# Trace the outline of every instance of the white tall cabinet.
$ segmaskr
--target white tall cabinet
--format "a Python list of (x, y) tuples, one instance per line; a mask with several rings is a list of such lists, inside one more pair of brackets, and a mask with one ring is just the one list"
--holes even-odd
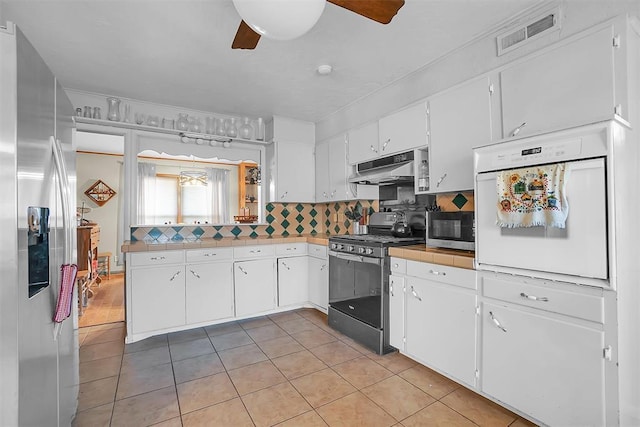
[(347, 160), (347, 142), (345, 133), (316, 144), (315, 155), (316, 186), (315, 195), (316, 202), (320, 203), (325, 202), (355, 199), (356, 195), (348, 180), (350, 174), (351, 168)]
[(328, 283), (329, 279), (328, 272), (328, 260), (327, 247), (323, 245), (308, 244), (308, 287), (309, 302), (325, 312), (328, 310)]

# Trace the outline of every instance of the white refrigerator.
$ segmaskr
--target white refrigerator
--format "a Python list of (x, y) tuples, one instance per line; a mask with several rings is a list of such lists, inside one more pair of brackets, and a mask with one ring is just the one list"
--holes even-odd
[[(65, 263), (75, 263), (76, 256), (75, 205), (75, 153), (73, 145), (73, 107), (55, 77), (30, 43), (15, 25), (8, 23), (0, 29), (0, 153), (0, 228), (2, 235), (0, 253), (0, 426), (69, 426), (74, 416), (78, 401), (79, 364), (77, 318), (77, 304), (73, 303), (72, 315), (63, 322), (58, 335), (53, 319), (60, 286), (60, 266)], [(54, 161), (54, 152), (57, 148), (58, 161)]]

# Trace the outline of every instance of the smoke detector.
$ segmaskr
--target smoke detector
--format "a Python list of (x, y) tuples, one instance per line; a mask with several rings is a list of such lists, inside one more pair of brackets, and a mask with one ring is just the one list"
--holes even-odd
[(323, 65), (318, 66), (316, 72), (320, 75), (329, 75), (332, 71), (332, 66), (327, 64), (323, 64)]

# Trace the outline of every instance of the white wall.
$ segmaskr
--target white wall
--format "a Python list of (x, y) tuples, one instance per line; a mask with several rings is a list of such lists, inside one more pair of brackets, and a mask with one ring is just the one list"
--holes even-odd
[[(122, 155), (77, 153), (76, 167), (77, 171), (77, 202), (80, 207), (84, 201), (86, 207), (92, 208), (91, 212), (84, 214), (85, 218), (97, 223), (100, 227), (100, 241), (98, 247), (98, 252), (111, 252), (115, 258), (121, 255), (117, 242), (118, 216), (121, 200), (120, 177), (123, 159)], [(102, 206), (99, 206), (86, 196), (84, 193), (97, 179), (101, 180), (116, 192), (115, 196)], [(116, 260), (112, 258), (111, 263), (111, 271), (123, 271), (123, 266), (116, 266)], [(118, 138), (111, 135), (110, 138)]]
[[(548, 11), (557, 6), (561, 7), (561, 30), (539, 38), (498, 58), (495, 38), (497, 34), (512, 26), (512, 23), (506, 23), (501, 27), (480, 36), (475, 40), (397, 81), (345, 107), (316, 124), (316, 141), (322, 141), (350, 129), (380, 118), (407, 105), (420, 100), (471, 78), (498, 68), (541, 48), (568, 37), (618, 15), (625, 14), (640, 16), (640, 0), (561, 0), (541, 2), (541, 6), (531, 13)], [(528, 20), (529, 14), (520, 19)]]

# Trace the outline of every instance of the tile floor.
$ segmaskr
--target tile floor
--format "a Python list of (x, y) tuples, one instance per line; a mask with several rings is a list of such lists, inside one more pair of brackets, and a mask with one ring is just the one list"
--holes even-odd
[(89, 298), (89, 302), (87, 307), (85, 307), (83, 315), (79, 317), (79, 326), (84, 327), (116, 322), (123, 322), (125, 318), (124, 295), (124, 274), (112, 273), (111, 278), (101, 277), (101, 282), (98, 287), (94, 286), (95, 293), (93, 297)]
[(125, 323), (116, 323), (80, 329), (80, 387), (79, 406), (74, 426), (272, 426), (433, 426), (528, 426), (529, 422), (432, 371), (397, 353), (379, 356), (328, 327), (325, 315), (313, 309), (302, 309), (284, 313), (153, 337), (130, 345), (124, 345)]

